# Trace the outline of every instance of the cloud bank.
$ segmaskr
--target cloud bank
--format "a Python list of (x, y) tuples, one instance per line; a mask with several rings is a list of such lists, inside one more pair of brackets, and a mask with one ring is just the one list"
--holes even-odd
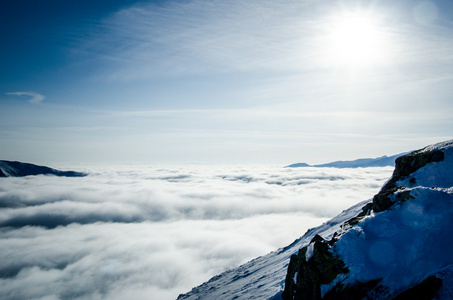
[(122, 299), (130, 297), (137, 299), (173, 299), (216, 274), (291, 243), (309, 228), (319, 224), (350, 206), (374, 195), (392, 172), (392, 168), (346, 169), (329, 169), (238, 166), (234, 167), (204, 166), (165, 167), (125, 166), (108, 169), (84, 169), (91, 174), (83, 178), (65, 178), (49, 176), (36, 176), (2, 179), (0, 190), (0, 299)]

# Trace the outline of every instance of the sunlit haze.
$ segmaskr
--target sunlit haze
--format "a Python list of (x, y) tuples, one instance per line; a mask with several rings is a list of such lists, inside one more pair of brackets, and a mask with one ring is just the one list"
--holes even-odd
[(384, 63), (384, 60), (387, 59), (386, 54), (393, 45), (386, 42), (387, 37), (381, 32), (376, 20), (365, 11), (354, 11), (337, 14), (333, 17), (330, 32), (327, 37), (331, 40), (327, 44), (328, 59), (332, 60), (340, 66), (345, 67), (351, 67), (373, 65), (378, 65)]
[(2, 45), (0, 49), (0, 158), (38, 163), (251, 163), (288, 164), (296, 162), (316, 163), (397, 154), (450, 138), (453, 133), (453, 75), (452, 2), (443, 0), (431, 1), (273, 1), (267, 0), (169, 1), (40, 1), (18, 0), (5, 2), (0, 13)]

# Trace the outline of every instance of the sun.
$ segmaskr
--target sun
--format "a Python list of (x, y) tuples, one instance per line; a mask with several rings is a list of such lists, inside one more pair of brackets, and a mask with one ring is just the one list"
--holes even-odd
[(352, 67), (369, 66), (378, 64), (384, 60), (386, 51), (385, 37), (375, 18), (367, 12), (361, 11), (354, 11), (352, 12), (344, 12), (331, 18), (328, 23), (328, 29), (325, 37), (326, 59), (330, 64)]

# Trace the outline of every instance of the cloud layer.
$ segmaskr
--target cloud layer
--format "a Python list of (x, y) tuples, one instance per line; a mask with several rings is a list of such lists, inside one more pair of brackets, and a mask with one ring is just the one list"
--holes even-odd
[(59, 299), (63, 298), (80, 299), (173, 299), (216, 274), (258, 256), (287, 245), (300, 236), (309, 228), (320, 224), (353, 204), (373, 196), (391, 173), (391, 168), (349, 169), (320, 169), (312, 168), (286, 169), (278, 167), (236, 167), (202, 166), (168, 167), (124, 166), (119, 168), (90, 170), (90, 175), (83, 178), (64, 178), (49, 176), (35, 176), (3, 179), (0, 188), (0, 298), (5, 299)]

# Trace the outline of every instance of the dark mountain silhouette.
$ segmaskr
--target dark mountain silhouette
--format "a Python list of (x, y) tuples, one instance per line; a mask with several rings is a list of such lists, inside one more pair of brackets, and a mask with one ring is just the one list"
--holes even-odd
[(371, 167), (376, 167), (395, 166), (395, 159), (407, 153), (402, 153), (397, 155), (389, 156), (383, 156), (376, 158), (365, 158), (349, 161), (337, 161), (324, 164), (311, 165), (304, 163), (297, 163), (286, 166), (291, 168), (300, 167), (325, 167), (344, 168), (348, 168)]
[(41, 166), (32, 164), (15, 161), (0, 160), (0, 177), (20, 177), (34, 175), (51, 175), (69, 177), (80, 177), (88, 175), (80, 172), (70, 171), (62, 171), (50, 168), (45, 166)]

